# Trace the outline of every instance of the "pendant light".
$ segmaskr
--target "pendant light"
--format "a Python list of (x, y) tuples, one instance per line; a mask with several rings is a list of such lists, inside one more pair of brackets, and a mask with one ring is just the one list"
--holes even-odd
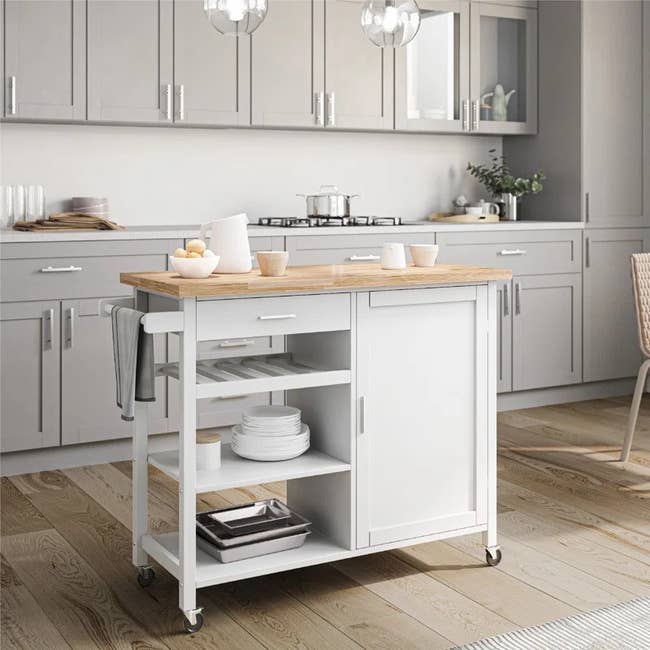
[(405, 45), (413, 39), (419, 30), (421, 18), (418, 6), (414, 0), (368, 0), (363, 7), (361, 15), (361, 25), (366, 35), (371, 42), (380, 47), (400, 47)]
[(253, 33), (263, 21), (266, 16), (268, 8), (268, 0), (204, 0), (204, 10), (211, 25), (221, 34), (236, 36)]

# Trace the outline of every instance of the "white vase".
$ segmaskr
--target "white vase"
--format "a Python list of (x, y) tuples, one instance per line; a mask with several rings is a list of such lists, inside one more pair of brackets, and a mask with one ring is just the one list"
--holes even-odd
[(215, 271), (217, 273), (249, 273), (252, 268), (252, 261), (247, 229), (248, 220), (246, 214), (239, 214), (233, 216), (222, 218), (210, 223), (202, 225), (200, 230), (201, 238), (210, 240), (208, 246), (220, 259)]

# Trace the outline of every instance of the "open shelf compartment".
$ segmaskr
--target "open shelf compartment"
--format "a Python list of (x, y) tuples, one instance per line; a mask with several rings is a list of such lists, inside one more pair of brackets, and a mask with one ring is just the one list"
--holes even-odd
[[(349, 384), (351, 380), (351, 373), (349, 369), (334, 369), (324, 368), (312, 363), (308, 365), (296, 360), (290, 352), (269, 355), (201, 360), (197, 362), (196, 370), (197, 376), (197, 398), (229, 397), (253, 393), (345, 384)], [(179, 363), (157, 364), (157, 374), (179, 379)]]
[[(257, 484), (343, 472), (351, 470), (351, 465), (326, 454), (313, 448), (297, 458), (284, 461), (265, 462), (248, 460), (237, 456), (232, 450), (229, 444), (222, 444), (221, 455), (221, 467), (216, 470), (198, 470), (196, 474), (196, 493), (204, 493)], [(180, 475), (177, 450), (149, 454), (149, 463), (177, 481)]]

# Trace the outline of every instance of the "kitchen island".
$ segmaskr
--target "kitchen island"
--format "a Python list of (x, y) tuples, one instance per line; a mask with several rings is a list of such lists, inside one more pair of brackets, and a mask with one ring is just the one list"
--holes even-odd
[[(387, 271), (374, 264), (289, 267), (286, 277), (264, 278), (256, 271), (243, 275), (216, 275), (204, 280), (188, 280), (170, 272), (122, 273), (121, 282), (135, 288), (135, 306), (145, 313), (143, 327), (151, 333), (176, 333), (180, 340), (179, 362), (157, 364), (157, 373), (180, 381), (181, 422), (178, 451), (148, 454), (147, 403), (137, 403), (133, 451), (133, 560), (143, 586), (152, 580), (150, 556), (179, 580), (179, 605), (188, 631), (198, 631), (203, 619), (195, 598), (197, 588), (480, 531), (484, 532), (487, 563), (495, 566), (501, 559), (496, 532), (496, 386), (497, 282), (510, 279), (510, 270), (451, 265)], [(288, 505), (313, 522), (313, 532), (300, 548), (223, 565), (196, 546), (196, 494), (286, 479)], [(196, 400), (283, 390), (286, 404), (298, 407), (311, 430), (311, 448), (303, 455), (285, 462), (258, 462), (239, 458), (224, 444), (220, 470), (196, 470)], [(179, 532), (154, 536), (148, 529), (147, 503), (148, 463), (157, 467), (179, 483)], [(197, 360), (197, 347), (201, 342), (260, 336), (284, 336), (285, 352), (271, 355)]]

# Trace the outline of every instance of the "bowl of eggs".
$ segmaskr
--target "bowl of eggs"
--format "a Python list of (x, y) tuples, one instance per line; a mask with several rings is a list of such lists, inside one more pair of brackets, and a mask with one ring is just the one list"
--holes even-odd
[(197, 239), (188, 242), (186, 249), (178, 248), (170, 259), (173, 270), (179, 274), (182, 278), (200, 279), (209, 277), (216, 268), (219, 262), (220, 257), (214, 254), (211, 250), (207, 249), (204, 241)]

